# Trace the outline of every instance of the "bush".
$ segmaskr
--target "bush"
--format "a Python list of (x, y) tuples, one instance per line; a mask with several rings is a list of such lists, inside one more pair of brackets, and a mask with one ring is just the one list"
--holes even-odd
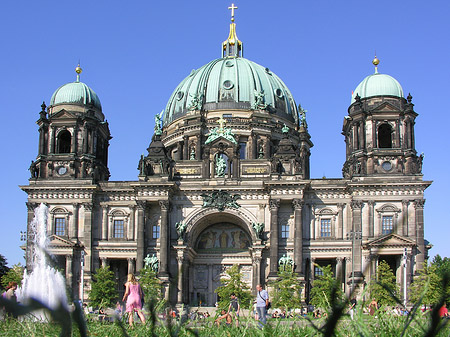
[(109, 270), (109, 266), (99, 268), (93, 276), (92, 287), (89, 293), (89, 299), (93, 307), (103, 308), (114, 307), (117, 300), (118, 295), (117, 290), (117, 285), (114, 279), (114, 273)]
[(217, 293), (220, 299), (218, 303), (219, 309), (229, 310), (228, 309), (230, 302), (230, 297), (233, 292), (239, 300), (241, 307), (245, 308), (249, 308), (252, 301), (252, 295), (249, 288), (246, 283), (242, 279), (242, 275), (239, 270), (239, 265), (233, 265), (232, 267), (226, 270), (227, 277), (222, 278), (221, 281), (222, 285), (217, 288), (215, 292)]

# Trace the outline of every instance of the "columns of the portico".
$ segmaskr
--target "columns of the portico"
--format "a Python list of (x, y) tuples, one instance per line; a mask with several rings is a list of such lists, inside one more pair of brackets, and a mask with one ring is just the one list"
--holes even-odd
[(108, 265), (108, 259), (106, 257), (102, 257), (100, 258), (101, 262), (101, 266), (102, 268), (106, 268)]
[(169, 234), (170, 236), (168, 220), (169, 201), (165, 200), (159, 202), (161, 210), (161, 217), (160, 240), (160, 261), (159, 276), (168, 277), (168, 267), (169, 259), (168, 254)]
[(108, 207), (107, 205), (103, 205), (102, 208), (102, 240), (107, 240), (108, 238)]
[(425, 258), (425, 254), (424, 231), (424, 218), (423, 213), (425, 200), (419, 199), (414, 201), (415, 213), (416, 237), (417, 250), (416, 259), (416, 271), (423, 269), (424, 262)]
[(175, 248), (177, 252), (178, 275), (177, 277), (178, 279), (177, 286), (178, 290), (177, 297), (177, 304), (181, 304), (183, 303), (184, 291), (184, 274), (183, 267), (185, 260), (185, 252), (186, 246), (182, 245), (183, 246), (176, 246)]
[(373, 200), (369, 200), (368, 203), (368, 225), (369, 231), (368, 236), (370, 237), (374, 237), (374, 206), (375, 202)]
[(257, 247), (253, 246), (252, 255), (253, 271), (253, 275), (252, 279), (253, 279), (252, 285), (252, 289), (256, 289), (256, 285), (261, 284), (261, 270), (262, 252), (264, 247), (265, 246), (261, 245)]
[(136, 207), (133, 203), (133, 205), (129, 205), (130, 216), (130, 220), (128, 225), (127, 234), (127, 240), (132, 241), (134, 240), (135, 222), (135, 213)]
[(294, 217), (294, 258), (295, 272), (299, 274), (303, 274), (303, 241), (302, 218), (302, 212), (303, 202), (298, 199), (293, 199)]
[(336, 278), (341, 284), (346, 281), (343, 280), (343, 263), (344, 259), (341, 257), (336, 257)]
[(277, 276), (278, 268), (278, 211), (280, 204), (280, 199), (271, 199), (269, 203), (270, 207), (271, 218), (270, 227), (270, 258), (269, 273), (269, 277), (273, 277)]
[(343, 218), (344, 220), (343, 213), (343, 212), (345, 205), (346, 204), (340, 203), (337, 205), (338, 209), (338, 225), (337, 238), (338, 240), (342, 240), (343, 238), (343, 229), (344, 223)]
[(362, 242), (361, 238), (362, 214), (361, 215), (362, 207), (362, 201), (352, 201), (351, 205), (352, 209), (352, 234), (353, 236), (352, 240), (352, 244), (354, 263), (354, 271), (352, 271), (352, 276), (357, 277), (362, 276), (362, 268), (361, 264), (362, 260)]
[(138, 214), (137, 223), (137, 238), (136, 242), (137, 246), (136, 263), (136, 271), (138, 272), (143, 268), (144, 264), (144, 228), (144, 222), (146, 203), (145, 201), (137, 201)]
[(30, 202), (26, 202), (27, 210), (27, 235), (26, 256), (26, 267), (28, 272), (30, 273), (33, 269), (32, 270), (33, 263), (32, 258), (33, 260), (33, 239), (35, 234), (33, 230), (31, 225), (34, 215), (34, 210), (38, 205), (39, 204)]
[(85, 254), (84, 268), (85, 272), (85, 278), (90, 279), (90, 277), (92, 266), (92, 260), (93, 262), (92, 255), (92, 219), (93, 203), (83, 203), (84, 213), (84, 229), (83, 242)]
[(69, 235), (69, 238), (73, 240), (78, 238), (79, 218), (79, 204), (77, 203), (73, 203), (72, 206), (73, 211), (73, 215), (72, 219), (71, 226), (70, 230), (68, 231)]
[(409, 201), (407, 200), (402, 200), (402, 215), (401, 232), (399, 229), (399, 234), (404, 236), (408, 236), (408, 207)]
[(208, 303), (211, 307), (213, 303), (213, 272), (213, 266), (210, 262), (210, 264), (208, 264)]
[(73, 286), (73, 257), (71, 254), (67, 254), (66, 257), (66, 276), (65, 274), (67, 286), (70, 287), (71, 290)]

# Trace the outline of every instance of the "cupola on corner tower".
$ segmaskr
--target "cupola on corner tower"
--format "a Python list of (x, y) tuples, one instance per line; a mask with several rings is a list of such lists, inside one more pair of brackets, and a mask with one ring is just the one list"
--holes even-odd
[(111, 138), (108, 124), (104, 117), (98, 96), (90, 87), (80, 81), (81, 68), (78, 64), (76, 68), (77, 78), (75, 82), (71, 82), (61, 86), (53, 93), (48, 109), (43, 102), (39, 120), (36, 122), (39, 126), (39, 146), (37, 160), (30, 165), (31, 179), (86, 179), (96, 181), (104, 181), (109, 179), (110, 174), (107, 166), (109, 141)]
[(378, 72), (379, 59), (375, 57), (373, 61), (375, 68), (375, 73), (366, 77), (354, 90), (348, 113), (344, 120), (343, 129), (346, 145), (346, 161), (343, 168), (343, 174), (345, 178), (361, 176), (375, 176), (379, 175), (388, 176), (421, 175), (423, 155), (417, 156), (414, 138), (414, 126), (417, 115), (413, 108), (411, 94), (405, 99), (403, 95), (403, 90), (399, 82), (391, 76)]

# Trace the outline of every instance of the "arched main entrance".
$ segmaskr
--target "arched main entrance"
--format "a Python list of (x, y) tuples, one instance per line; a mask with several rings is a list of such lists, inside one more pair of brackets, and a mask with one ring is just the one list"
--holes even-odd
[(218, 299), (217, 295), (215, 291), (221, 284), (220, 279), (226, 276), (226, 269), (236, 264), (239, 265), (244, 281), (252, 288), (253, 275), (252, 260), (251, 256), (252, 236), (247, 230), (241, 220), (233, 216), (227, 215), (222, 213), (220, 216), (212, 216), (204, 220), (202, 224), (198, 224), (201, 229), (195, 239), (192, 240), (192, 247), (195, 252), (191, 266), (189, 282), (191, 305), (214, 306)]

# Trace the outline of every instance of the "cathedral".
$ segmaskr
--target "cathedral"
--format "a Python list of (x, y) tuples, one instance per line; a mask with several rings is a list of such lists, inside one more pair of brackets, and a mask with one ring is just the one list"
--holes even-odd
[(292, 265), (304, 289), (306, 304), (313, 279), (322, 273), (321, 266), (331, 265), (346, 294), (355, 287), (359, 295), (375, 274), (378, 263), (383, 259), (390, 265), (401, 288), (408, 287), (414, 274), (423, 267), (429, 247), (424, 239), (424, 191), (432, 182), (422, 180), (422, 156), (416, 153), (414, 129), (416, 116), (411, 95), (405, 96), (399, 82), (391, 76), (377, 72), (378, 58), (373, 59), (375, 70), (355, 87), (347, 113), (342, 112), (346, 155), (343, 159), (342, 178), (310, 178), (310, 156), (313, 145), (304, 109), (297, 105), (290, 91), (279, 77), (268, 68), (243, 57), (243, 43), (237, 38), (233, 4), (229, 37), (223, 43), (220, 57), (193, 71), (175, 88), (163, 112), (155, 115), (155, 127), (148, 140), (147, 154), (136, 159), (137, 176), (135, 181), (109, 181), (108, 151), (111, 135), (100, 100), (94, 90), (80, 80), (81, 68), (76, 67), (76, 81), (62, 85), (52, 95), (48, 107), (44, 102), (37, 121), (39, 136), (37, 157), (31, 163), (29, 184), (19, 187), (27, 194), (28, 223), (27, 268), (32, 269), (31, 220), (38, 205), (43, 202), (49, 206), (48, 231), (50, 239), (50, 251), (65, 274), (67, 283), (82, 300), (86, 300), (93, 274), (99, 267), (108, 266), (114, 272), (121, 297), (127, 273), (138, 273), (146, 264), (156, 269), (163, 285), (165, 298), (174, 304), (213, 306), (218, 299), (215, 291), (229, 266), (238, 265), (244, 281), (252, 288), (276, 278), (280, 263)]

